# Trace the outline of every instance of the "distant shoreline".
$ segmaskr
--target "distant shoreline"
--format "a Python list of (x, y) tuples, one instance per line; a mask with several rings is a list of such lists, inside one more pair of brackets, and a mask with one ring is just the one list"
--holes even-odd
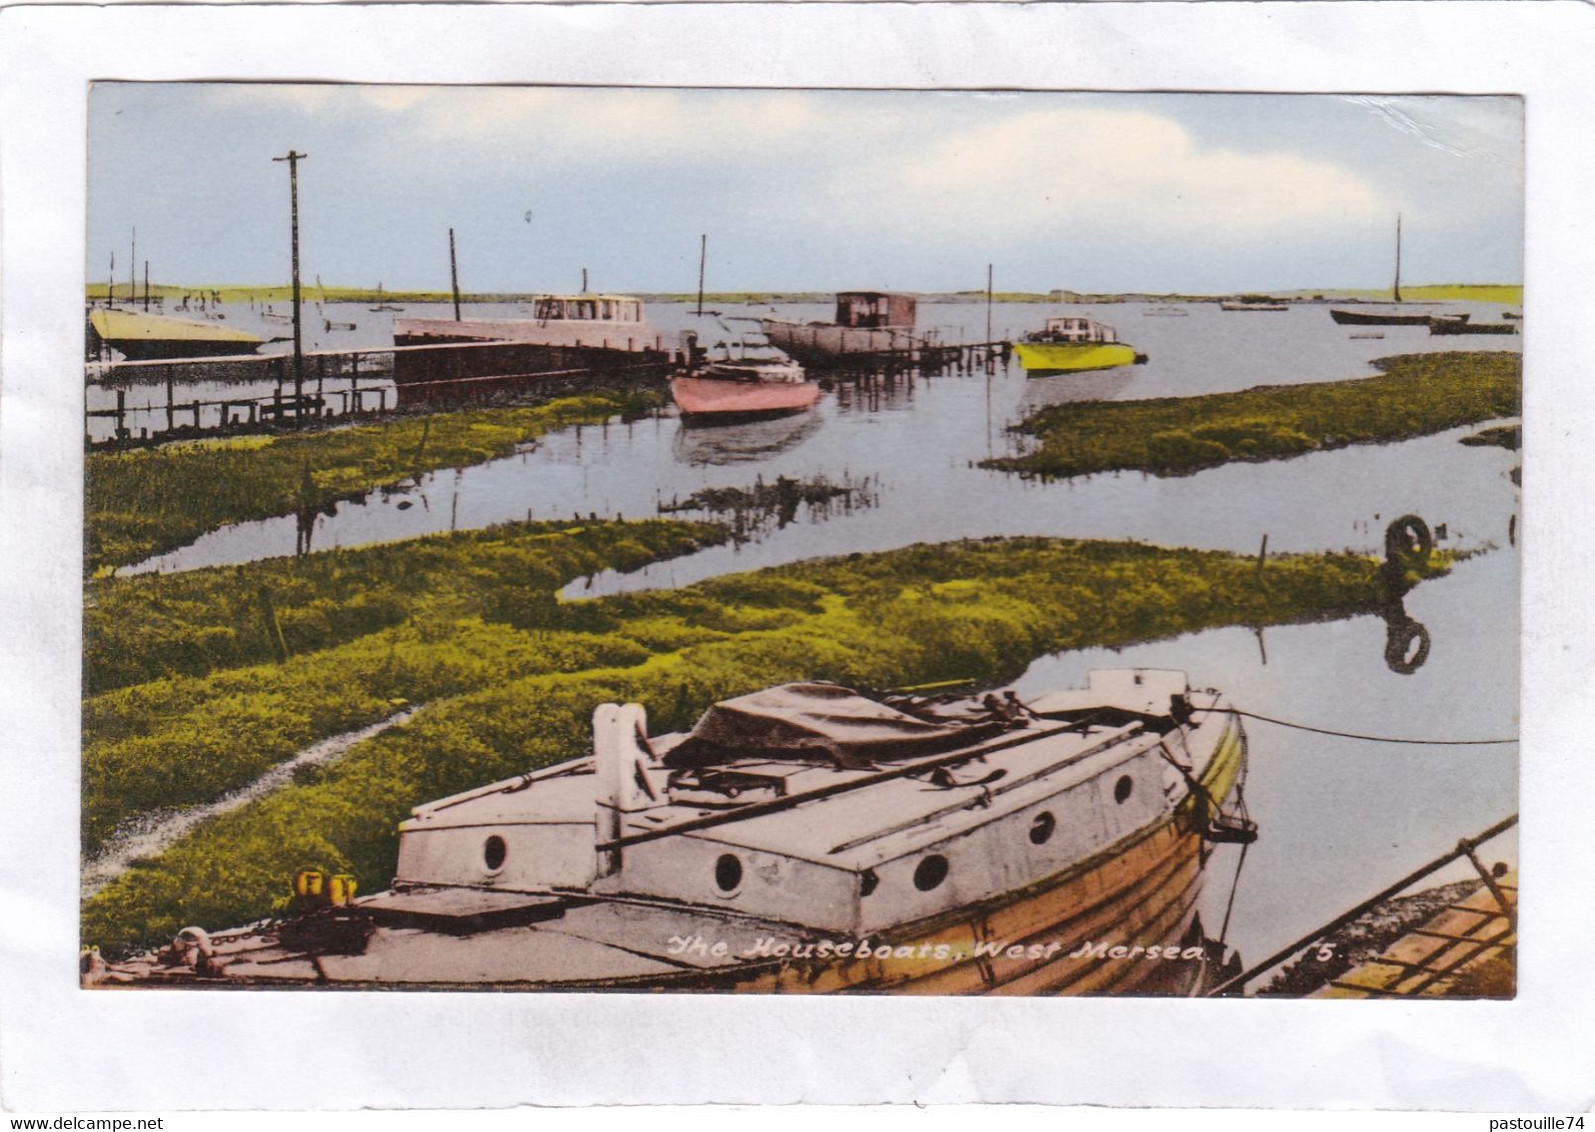
[[(1260, 293), (1244, 292), (1200, 294), (1132, 292), (1120, 293), (1087, 293), (1059, 290), (1048, 292), (993, 292), (993, 301), (1007, 303), (1110, 303), (1133, 302), (1182, 303), (1217, 302)], [(1403, 300), (1411, 302), (1477, 301), (1520, 306), (1524, 298), (1522, 284), (1439, 284), (1404, 287)], [(149, 297), (180, 301), (184, 296), (220, 296), (220, 302), (237, 303), (253, 301), (275, 303), (292, 301), (289, 286), (150, 284)], [(344, 303), (441, 303), (453, 300), (450, 292), (422, 291), (378, 291), (360, 288), (307, 286), (301, 289), (302, 301)], [(833, 303), (835, 291), (777, 291), (705, 292), (704, 304)], [(1390, 302), (1391, 296), (1387, 289), (1308, 289), (1268, 292), (1267, 297), (1294, 302)], [(527, 303), (543, 292), (485, 292), (461, 294), (461, 303)], [(986, 292), (965, 290), (952, 292), (909, 292), (925, 303), (969, 303), (985, 301)], [(696, 302), (696, 292), (626, 292), (649, 302)], [(86, 299), (104, 301), (108, 289), (105, 283), (89, 283), (86, 289)], [(129, 294), (122, 284), (116, 284), (113, 295), (126, 301)], [(140, 287), (133, 301), (141, 301), (144, 293)]]

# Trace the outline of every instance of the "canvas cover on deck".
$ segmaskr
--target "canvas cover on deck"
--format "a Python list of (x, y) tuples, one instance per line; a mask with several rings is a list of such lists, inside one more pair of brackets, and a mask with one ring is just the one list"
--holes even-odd
[(718, 703), (706, 711), (687, 738), (664, 755), (663, 764), (673, 768), (703, 767), (751, 758), (788, 759), (831, 762), (846, 767), (866, 766), (878, 761), (902, 760), (930, 755), (972, 744), (1006, 729), (1002, 722), (931, 722), (909, 715), (838, 685), (794, 682)]

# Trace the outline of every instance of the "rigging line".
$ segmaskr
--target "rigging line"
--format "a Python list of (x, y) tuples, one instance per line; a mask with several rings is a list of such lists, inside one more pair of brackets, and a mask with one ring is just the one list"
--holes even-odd
[(1453, 746), (1466, 745), (1500, 745), (1515, 744), (1520, 741), (1516, 738), (1488, 739), (1437, 739), (1403, 738), (1362, 734), (1316, 727), (1261, 715), (1230, 707), (1216, 707), (1194, 710), (1230, 714), (1298, 730), (1351, 739), (1396, 744)]

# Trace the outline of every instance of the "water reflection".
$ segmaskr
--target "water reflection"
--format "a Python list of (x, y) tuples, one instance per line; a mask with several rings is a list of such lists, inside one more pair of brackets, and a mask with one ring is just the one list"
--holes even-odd
[(1393, 673), (1410, 676), (1423, 666), (1429, 655), (1432, 641), (1428, 629), (1422, 624), (1409, 616), (1399, 599), (1380, 611), (1387, 624), (1387, 635), (1384, 655), (1386, 664)]
[(1113, 400), (1131, 386), (1134, 376), (1133, 371), (1127, 368), (1054, 375), (1027, 378), (1023, 392), (1015, 409), (1015, 416), (1024, 418), (1044, 408), (1064, 404), (1096, 400)]
[(791, 416), (731, 424), (682, 426), (678, 428), (672, 442), (672, 454), (677, 462), (693, 466), (718, 466), (761, 461), (796, 448), (814, 436), (822, 427), (824, 417), (812, 411)]
[(761, 475), (750, 488), (712, 488), (657, 504), (659, 514), (698, 513), (723, 523), (730, 532), (730, 544), (737, 547), (764, 536), (773, 528), (782, 531), (796, 522), (801, 508), (810, 524), (867, 511), (879, 504), (879, 483), (877, 478), (844, 476), (837, 484), (822, 475), (806, 482), (778, 475), (773, 483), (766, 483)]

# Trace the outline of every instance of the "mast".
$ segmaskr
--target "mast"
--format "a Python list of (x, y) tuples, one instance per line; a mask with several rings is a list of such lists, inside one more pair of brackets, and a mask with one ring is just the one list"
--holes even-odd
[(1402, 301), (1400, 289), (1401, 243), (1401, 214), (1398, 213), (1396, 229), (1396, 241), (1395, 274), (1393, 289), (1393, 300), (1398, 303)]
[(706, 233), (701, 236), (700, 259), (700, 267), (698, 284), (697, 315), (703, 316), (704, 283), (706, 260), (706, 249), (707, 237)]

